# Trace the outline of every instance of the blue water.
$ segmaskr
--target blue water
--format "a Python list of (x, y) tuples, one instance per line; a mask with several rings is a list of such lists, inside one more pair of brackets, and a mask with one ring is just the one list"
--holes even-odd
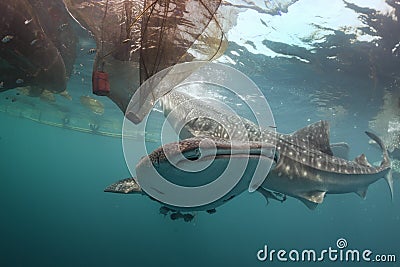
[[(328, 195), (322, 204), (312, 211), (308, 209), (299, 201), (289, 197), (283, 204), (272, 200), (268, 205), (261, 194), (245, 192), (217, 209), (215, 214), (197, 212), (192, 222), (173, 221), (159, 213), (160, 204), (140, 195), (121, 195), (102, 192), (105, 187), (120, 179), (131, 177), (124, 159), (121, 139), (90, 134), (49, 126), (0, 112), (0, 267), (100, 267), (104, 266), (127, 267), (191, 266), (195, 267), (244, 266), (400, 266), (400, 198), (399, 181), (395, 180), (393, 202), (386, 182), (382, 179), (371, 185), (365, 201), (355, 194)], [(350, 159), (365, 152), (370, 162), (381, 161), (381, 152), (374, 146), (370, 145), (364, 131), (369, 130), (369, 123), (383, 109), (385, 90), (399, 93), (399, 21), (371, 9), (354, 7), (348, 2), (343, 12), (355, 11), (365, 27), (357, 30), (379, 37), (373, 42), (354, 41), (354, 33), (346, 34), (338, 30), (333, 33), (329, 29), (324, 41), (300, 40), (316, 48), (310, 50), (292, 44), (268, 39), (269, 32), (276, 29), (264, 21), (258, 34), (266, 36), (263, 45), (284, 57), (270, 57), (248, 52), (246, 47), (230, 41), (227, 53), (235, 63), (234, 67), (244, 72), (260, 87), (271, 107), (279, 133), (289, 133), (321, 119), (329, 121), (331, 141), (350, 143)], [(328, 257), (321, 263), (297, 262), (281, 262), (276, 258), (262, 262), (257, 259), (257, 252), (267, 244), (269, 251), (282, 249), (286, 251), (312, 249), (318, 253), (328, 248), (337, 249), (336, 241), (341, 238), (347, 239), (347, 249), (370, 250), (376, 255), (396, 255), (396, 262), (378, 263), (330, 261)], [(66, 108), (58, 102), (43, 106), (54, 108), (54, 114), (69, 112), (73, 121), (78, 116), (86, 118), (89, 111), (79, 103), (79, 96), (91, 94), (91, 74), (94, 57), (86, 52), (95, 46), (94, 40), (87, 40), (88, 34), (84, 32), (78, 45), (73, 75), (69, 79), (68, 90), (75, 100)], [(106, 109), (105, 116), (123, 115), (113, 102), (101, 99)], [(14, 103), (13, 99), (32, 99), (22, 95), (16, 97), (14, 90), (0, 94), (2, 101), (5, 93), (11, 96), (3, 103)], [(138, 143), (129, 148), (138, 152), (133, 160), (135, 164), (142, 156)], [(395, 16), (400, 17), (398, 1), (385, 1), (396, 8)], [(41, 104), (39, 99), (27, 102), (31, 108)], [(315, 37), (320, 38), (318, 32), (326, 27), (318, 22)], [(247, 45), (256, 47), (252, 40), (246, 40)], [(276, 18), (284, 18), (285, 14), (279, 13)], [(276, 1), (264, 1), (274, 6)], [(310, 62), (298, 61), (299, 57)]]
[[(316, 210), (310, 211), (297, 200), (290, 198), (283, 204), (271, 201), (268, 206), (261, 195), (244, 193), (220, 208), (212, 215), (203, 212), (197, 213), (193, 221), (187, 224), (181, 220), (173, 221), (159, 213), (159, 204), (143, 196), (110, 194), (103, 192), (104, 187), (119, 179), (130, 177), (124, 158), (120, 139), (75, 132), (70, 130), (42, 125), (34, 122), (0, 113), (0, 178), (0, 266), (263, 266), (306, 265), (310, 263), (280, 263), (276, 260), (263, 262), (257, 260), (256, 253), (266, 245), (274, 250), (309, 249), (322, 250), (331, 247), (336, 248), (336, 239), (345, 238), (350, 249), (369, 249), (377, 254), (396, 254), (398, 263), (387, 263), (383, 266), (399, 266), (400, 254), (400, 212), (399, 183), (395, 182), (395, 199), (391, 204), (388, 187), (383, 179), (370, 186), (366, 201), (353, 194), (343, 195), (329, 195)], [(365, 151), (371, 161), (380, 160), (380, 152), (369, 145), (367, 137), (363, 134), (373, 113), (379, 110), (380, 98), (368, 93), (348, 90), (348, 96), (328, 106), (342, 105), (348, 112), (340, 118), (319, 112), (322, 98), (306, 88), (283, 87), (279, 90), (264, 85), (263, 91), (267, 95), (280, 132), (290, 132), (317, 120), (328, 117), (332, 124), (331, 135), (333, 141), (348, 141), (351, 145), (351, 158)], [(325, 266), (340, 266), (345, 263), (324, 261)], [(364, 97), (372, 99), (373, 104), (366, 108)]]

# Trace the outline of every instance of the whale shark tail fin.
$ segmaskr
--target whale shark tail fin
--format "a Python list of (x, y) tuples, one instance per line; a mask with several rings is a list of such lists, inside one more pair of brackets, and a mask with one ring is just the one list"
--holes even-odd
[(392, 170), (389, 170), (389, 171), (385, 177), (386, 182), (387, 181), (391, 194), (391, 200), (393, 201), (394, 194), (393, 191), (393, 179)]
[(385, 169), (389, 169), (389, 170), (385, 176), (385, 180), (387, 181), (391, 194), (391, 198), (393, 201), (393, 178), (391, 169), (391, 162), (389, 156), (388, 151), (385, 145), (381, 139), (376, 135), (370, 132), (366, 131), (365, 133), (380, 146), (381, 149), (383, 154), (383, 159), (380, 165), (380, 168)]

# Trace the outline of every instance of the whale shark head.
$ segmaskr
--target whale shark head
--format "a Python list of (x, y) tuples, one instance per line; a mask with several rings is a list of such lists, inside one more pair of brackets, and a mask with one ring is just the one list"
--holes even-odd
[[(185, 187), (191, 189), (197, 187), (203, 187), (211, 184), (215, 185), (217, 180), (224, 183), (221, 179), (228, 179), (230, 188), (222, 192), (218, 197), (203, 205), (191, 206), (191, 210), (208, 210), (213, 209), (231, 199), (246, 190), (251, 182), (252, 178), (259, 176), (264, 179), (268, 176), (266, 170), (269, 169), (274, 159), (274, 147), (261, 142), (229, 141), (225, 139), (205, 137), (194, 137), (177, 142), (167, 144), (155, 150), (147, 156), (143, 157), (136, 166), (136, 177), (134, 178), (121, 180), (107, 187), (105, 191), (117, 193), (145, 193), (155, 199), (166, 204), (170, 203), (159, 200), (170, 193), (169, 189), (163, 186), (163, 183), (159, 183), (155, 182), (158, 176), (172, 184), (178, 187)], [(225, 187), (223, 185), (212, 189), (215, 191)], [(183, 207), (171, 205), (175, 209), (180, 209)], [(235, 178), (238, 181), (232, 183)]]
[[(243, 173), (242, 176), (252, 176), (247, 172), (255, 170), (247, 169), (246, 164), (255, 164), (260, 161), (268, 162), (268, 166), (263, 166), (265, 170), (270, 167), (274, 160), (274, 146), (261, 142), (247, 142), (232, 140), (230, 141), (222, 138), (200, 137), (193, 137), (177, 142), (167, 144), (155, 150), (147, 156), (142, 158), (136, 166), (136, 172), (138, 176), (143, 173), (143, 177), (138, 177), (139, 180), (144, 179), (149, 179), (147, 170), (154, 169), (164, 178), (173, 183), (184, 186), (197, 186), (206, 184), (211, 182), (218, 178), (226, 169), (230, 161), (239, 161), (244, 164), (239, 164), (237, 174)], [(267, 171), (262, 174), (262, 178), (267, 177)], [(256, 169), (254, 165), (251, 169)]]

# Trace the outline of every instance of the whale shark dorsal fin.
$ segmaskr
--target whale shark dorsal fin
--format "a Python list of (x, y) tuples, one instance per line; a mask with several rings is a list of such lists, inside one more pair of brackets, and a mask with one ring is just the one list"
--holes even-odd
[(359, 164), (367, 167), (371, 167), (371, 165), (368, 161), (365, 155), (366, 154), (361, 154), (360, 156), (356, 157), (354, 161)]
[(327, 121), (319, 121), (309, 125), (293, 133), (292, 136), (305, 141), (309, 144), (312, 148), (317, 149), (326, 154), (333, 156), (333, 153), (330, 147), (329, 136), (329, 125)]

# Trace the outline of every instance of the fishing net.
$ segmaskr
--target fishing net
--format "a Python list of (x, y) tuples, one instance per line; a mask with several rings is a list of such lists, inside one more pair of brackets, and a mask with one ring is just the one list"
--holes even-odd
[(65, 10), (63, 3), (59, 1), (31, 0), (17, 0), (13, 1), (0, 1), (0, 12), (1, 16), (0, 31), (1, 35), (0, 50), (0, 91), (4, 91), (19, 86), (30, 86), (30, 94), (34, 96), (40, 96), (43, 91), (56, 92), (61, 92), (66, 89), (67, 79), (72, 70), (73, 62), (75, 58), (76, 41), (77, 39), (70, 26), (71, 18)]
[[(14, 116), (27, 118), (41, 123), (80, 131), (113, 136), (120, 136), (122, 118), (114, 103), (124, 112), (131, 98), (140, 87), (136, 104), (137, 110), (129, 119), (140, 121), (156, 100), (182, 81), (194, 71), (193, 66), (200, 68), (204, 62), (219, 58), (223, 54), (228, 44), (225, 33), (235, 25), (238, 13), (244, 10), (251, 9), (261, 12), (272, 13), (268, 10), (259, 10), (253, 1), (242, 0), (229, 2), (218, 0), (32, 0), (16, 0), (14, 1), (0, 1), (0, 14), (2, 18), (0, 42), (0, 91), (8, 91), (1, 94), (0, 103), (0, 111)], [(91, 73), (107, 74), (111, 91), (103, 93), (113, 101), (91, 94), (90, 89), (92, 85)], [(197, 61), (185, 70), (174, 68), (176, 63)], [(148, 79), (163, 70), (167, 70), (155, 79)], [(78, 24), (89, 30), (91, 35), (79, 28)], [(68, 84), (68, 92), (64, 91)]]
[[(93, 71), (108, 74), (111, 90), (107, 95), (124, 112), (132, 96), (142, 83), (160, 71), (178, 63), (196, 60), (208, 61), (219, 57), (226, 49), (227, 43), (221, 21), (227, 20), (228, 16), (217, 13), (221, 0), (201, 1), (189, 0), (185, 1), (149, 0), (88, 1), (76, 0), (55, 1), (43, 0), (18, 0), (10, 2), (0, 2), (0, 11), (5, 23), (0, 25), (2, 33), (7, 33), (12, 39), (3, 41), (0, 52), (1, 84), (0, 90), (17, 89), (3, 93), (0, 102), (0, 111), (14, 116), (26, 118), (49, 125), (98, 134), (114, 136), (119, 136), (122, 119), (114, 113), (112, 106), (106, 100), (93, 95), (87, 99), (85, 89), (91, 83), (87, 76), (88, 66), (93, 66)], [(141, 90), (137, 107), (149, 107), (160, 97), (190, 74), (191, 70), (184, 72), (167, 79), (162, 76), (148, 84), (147, 90)], [(88, 43), (73, 25), (77, 23), (69, 16), (68, 11), (79, 24), (90, 31), (96, 44), (90, 44), (94, 49), (89, 49)], [(96, 51), (94, 63), (88, 51)], [(156, 86), (160, 81), (164, 81), (162, 88)], [(68, 80), (69, 94), (65, 91)], [(170, 68), (164, 75), (174, 71)], [(28, 96), (39, 96), (38, 100)], [(62, 95), (52, 95), (62, 91)], [(104, 108), (106, 112), (98, 112)], [(153, 90), (157, 87), (163, 90)]]
[[(67, 8), (82, 25), (93, 33), (98, 47), (94, 68), (94, 72), (107, 73), (111, 90), (105, 93), (124, 113), (131, 98), (139, 86), (150, 77), (162, 70), (179, 63), (197, 60), (211, 60), (221, 55), (227, 47), (227, 42), (219, 19), (222, 15), (216, 12), (222, 0), (109, 0), (99, 1), (65, 0)], [(158, 92), (151, 91), (154, 86), (147, 91), (141, 91), (140, 105), (149, 100), (147, 96), (152, 95), (151, 99), (156, 99), (166, 93), (162, 91)], [(169, 91), (178, 83), (186, 78), (191, 72), (183, 73), (179, 78), (175, 77), (174, 82), (170, 84)]]

